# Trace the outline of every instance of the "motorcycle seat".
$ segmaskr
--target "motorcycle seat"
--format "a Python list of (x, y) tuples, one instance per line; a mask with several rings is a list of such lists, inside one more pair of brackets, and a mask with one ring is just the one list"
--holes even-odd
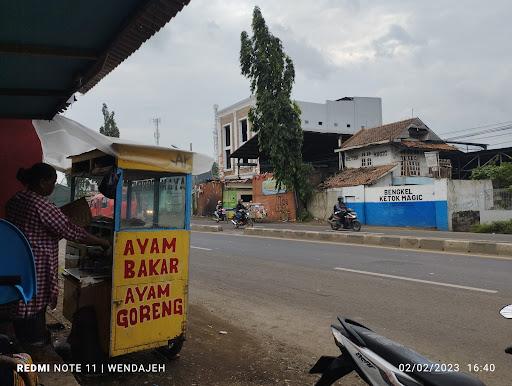
[[(485, 386), (481, 381), (467, 374), (454, 371), (441, 371), (440, 364), (433, 362), (407, 347), (395, 342), (372, 331), (362, 326), (350, 324), (350, 326), (365, 343), (366, 347), (399, 369), (404, 364), (408, 370), (407, 374), (421, 382), (426, 386)], [(426, 369), (434, 369), (430, 372)]]

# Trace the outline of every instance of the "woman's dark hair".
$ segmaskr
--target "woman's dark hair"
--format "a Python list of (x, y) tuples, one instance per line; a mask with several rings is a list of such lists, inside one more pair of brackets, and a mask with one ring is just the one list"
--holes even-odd
[(39, 183), (43, 179), (50, 179), (56, 177), (56, 170), (52, 166), (45, 163), (36, 163), (30, 169), (20, 168), (18, 171), (16, 177), (23, 185), (28, 186), (35, 185)]

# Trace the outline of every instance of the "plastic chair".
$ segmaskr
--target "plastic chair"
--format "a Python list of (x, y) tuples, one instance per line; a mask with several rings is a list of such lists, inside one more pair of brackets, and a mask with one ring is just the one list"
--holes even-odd
[(21, 231), (11, 223), (3, 219), (0, 219), (0, 304), (6, 304), (18, 300), (22, 300), (26, 303), (31, 300), (36, 292), (36, 275), (33, 252), (28, 241)]

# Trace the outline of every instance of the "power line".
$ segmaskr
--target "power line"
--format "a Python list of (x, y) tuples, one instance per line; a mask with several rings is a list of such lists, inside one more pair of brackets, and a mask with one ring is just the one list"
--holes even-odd
[(499, 131), (509, 130), (512, 129), (512, 125), (510, 123), (509, 125), (499, 126), (494, 128), (483, 130), (479, 132), (465, 135), (461, 135), (452, 137), (446, 138), (446, 140), (452, 140), (466, 138), (478, 136), (484, 134), (491, 133)]
[(480, 140), (492, 138), (499, 137), (507, 135), (512, 135), (509, 133), (504, 133), (500, 134), (494, 135), (482, 137), (480, 138), (476, 138), (476, 140)]
[(444, 133), (445, 132), (439, 134), (452, 134), (457, 133), (470, 131), (483, 128), (501, 125), (510, 124), (512, 123), (512, 121), (503, 121), (505, 122), (500, 122), (496, 123), (483, 125), (470, 128), (462, 129), (448, 132)]

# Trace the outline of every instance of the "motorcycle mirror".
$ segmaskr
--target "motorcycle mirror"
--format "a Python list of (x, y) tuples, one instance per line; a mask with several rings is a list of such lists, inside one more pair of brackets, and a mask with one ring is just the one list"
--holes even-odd
[(512, 305), (508, 305), (504, 307), (500, 310), (500, 313), (503, 317), (508, 319), (512, 319)]

